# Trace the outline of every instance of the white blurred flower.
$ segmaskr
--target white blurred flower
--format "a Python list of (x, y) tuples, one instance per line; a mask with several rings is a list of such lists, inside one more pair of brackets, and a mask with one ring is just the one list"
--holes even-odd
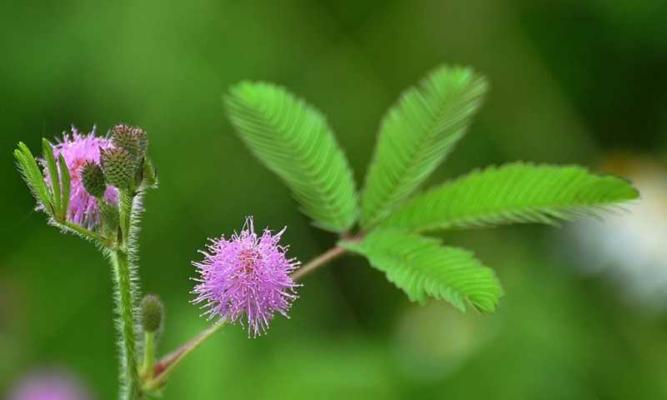
[(612, 172), (628, 177), (640, 191), (640, 199), (624, 207), (628, 212), (613, 213), (598, 220), (588, 219), (573, 224), (572, 229), (565, 231), (576, 241), (582, 260), (580, 267), (584, 272), (601, 274), (612, 281), (620, 289), (627, 300), (654, 311), (667, 311), (667, 168), (642, 160), (630, 159), (616, 160), (611, 165)]

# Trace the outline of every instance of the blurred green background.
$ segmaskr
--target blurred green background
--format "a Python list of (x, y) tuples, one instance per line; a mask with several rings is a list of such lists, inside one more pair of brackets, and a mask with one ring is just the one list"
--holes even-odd
[[(53, 138), (73, 124), (85, 131), (96, 125), (101, 133), (120, 120), (145, 127), (151, 135), (151, 154), (160, 174), (160, 188), (148, 194), (141, 243), (143, 291), (161, 294), (169, 311), (161, 346), (165, 352), (208, 325), (190, 302), (194, 259), (207, 238), (240, 228), (246, 215), (255, 215), (256, 226), (286, 227), (291, 255), (304, 261), (329, 247), (335, 237), (311, 228), (279, 181), (253, 159), (232, 131), (221, 109), (221, 93), (240, 79), (267, 79), (290, 87), (326, 113), (361, 183), (382, 114), (405, 88), (441, 62), (470, 65), (489, 77), (493, 91), (467, 136), (430, 182), (435, 182), (480, 166), (513, 160), (608, 165), (633, 177), (648, 168), (659, 176), (653, 186), (667, 183), (661, 164), (667, 147), (667, 3), (662, 0), (566, 0), (220, 1), (209, 0), (88, 2), (67, 0), (34, 2), (0, 1), (0, 180), (2, 184), (0, 238), (0, 396), (25, 374), (37, 368), (63, 368), (80, 377), (99, 400), (115, 398), (117, 377), (109, 266), (90, 244), (47, 227), (15, 170), (10, 152), (20, 139), (37, 152), (41, 136)], [(561, 229), (527, 226), (448, 233), (444, 240), (473, 249), (485, 263), (495, 268), (507, 292), (496, 315), (461, 315), (445, 304), (414, 305), (359, 258), (344, 258), (306, 280), (289, 319), (276, 318), (267, 336), (249, 340), (239, 327), (222, 330), (173, 375), (164, 399), (329, 398), (659, 399), (667, 397), (667, 344), (666, 283), (647, 303), (639, 293), (628, 295), (613, 266), (588, 274), (590, 262), (604, 258), (604, 247), (577, 246), (576, 225)], [(622, 249), (629, 260), (610, 260), (635, 279), (653, 281), (667, 272), (666, 258), (647, 256), (651, 271), (626, 264), (647, 254), (605, 228), (596, 233)], [(667, 216), (667, 195), (651, 213), (654, 227)], [(632, 237), (638, 242), (651, 233), (638, 229)], [(629, 233), (622, 220), (615, 229)]]

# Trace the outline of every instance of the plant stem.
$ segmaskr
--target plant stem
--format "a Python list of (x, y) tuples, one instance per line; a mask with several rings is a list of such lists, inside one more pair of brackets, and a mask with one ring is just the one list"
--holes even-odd
[(125, 248), (128, 244), (130, 237), (131, 220), (132, 212), (132, 205), (133, 199), (131, 194), (124, 190), (120, 192), (119, 207), (119, 223), (123, 240), (123, 245)]
[[(155, 390), (164, 384), (168, 376), (173, 370), (184, 358), (225, 325), (225, 321), (220, 321), (211, 326), (194, 337), (155, 364), (154, 373), (155, 378), (146, 383), (144, 387), (147, 390)], [(291, 274), (293, 280), (297, 281), (322, 266), (347, 252), (344, 248), (339, 246), (335, 246), (310, 261)]]
[(345, 249), (339, 246), (335, 246), (310, 261), (291, 274), (292, 279), (296, 281), (301, 279), (308, 274), (312, 272), (323, 265), (340, 256), (345, 253)]
[(130, 261), (127, 253), (120, 248), (112, 252), (111, 258), (114, 269), (115, 284), (117, 308), (120, 318), (118, 322), (118, 326), (122, 350), (121, 371), (121, 377), (124, 387), (123, 398), (130, 400), (138, 399), (139, 393), (139, 380), (136, 355), (137, 357), (133, 291), (130, 270)]
[(189, 354), (201, 345), (202, 343), (225, 325), (225, 321), (219, 321), (194, 337), (174, 351), (161, 359), (158, 363), (155, 364), (153, 374), (155, 378), (148, 381), (144, 387), (146, 391), (151, 391), (159, 388), (165, 383), (168, 376), (181, 361)]
[(60, 222), (57, 222), (56, 225), (60, 225), (62, 229), (68, 230), (77, 234), (85, 238), (93, 241), (97, 241), (107, 247), (110, 247), (112, 243), (109, 239), (102, 236), (97, 233), (87, 229), (79, 225), (72, 223), (68, 221), (64, 221)]
[(117, 309), (120, 316), (118, 323), (122, 355), (121, 366), (121, 376), (123, 387), (122, 398), (126, 400), (134, 400), (139, 398), (141, 388), (138, 371), (136, 343), (135, 302), (134, 298), (136, 291), (132, 277), (132, 256), (136, 250), (131, 231), (132, 227), (133, 196), (126, 191), (121, 191), (119, 205), (119, 222), (121, 233), (120, 245), (111, 251), (111, 257), (114, 267)]
[(142, 379), (152, 379), (153, 375), (155, 360), (155, 332), (144, 331), (144, 356), (142, 365), (141, 370)]

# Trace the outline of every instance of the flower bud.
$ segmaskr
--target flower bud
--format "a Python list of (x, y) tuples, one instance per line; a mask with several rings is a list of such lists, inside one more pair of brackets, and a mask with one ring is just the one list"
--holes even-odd
[(137, 167), (137, 160), (126, 150), (122, 148), (114, 148), (101, 151), (101, 159), (102, 169), (107, 182), (112, 185), (120, 189), (128, 189), (133, 185)]
[(104, 174), (100, 166), (93, 162), (88, 161), (84, 165), (81, 172), (82, 181), (85, 191), (95, 198), (100, 198), (104, 195), (106, 188), (106, 184)]
[(121, 148), (126, 150), (133, 156), (139, 159), (144, 156), (148, 146), (148, 139), (146, 133), (140, 128), (132, 127), (122, 124), (114, 126), (111, 132), (111, 139), (113, 143), (117, 148)]
[(146, 332), (155, 332), (160, 329), (164, 315), (164, 307), (158, 296), (150, 294), (144, 297), (141, 303), (141, 320), (143, 328)]
[(157, 187), (158, 181), (157, 174), (152, 162), (147, 156), (144, 160), (143, 165), (142, 178), (142, 182), (143, 187), (148, 188), (153, 188)]
[(117, 230), (119, 225), (119, 213), (117, 205), (110, 204), (105, 201), (98, 201), (98, 205), (104, 229), (106, 233), (111, 233)]

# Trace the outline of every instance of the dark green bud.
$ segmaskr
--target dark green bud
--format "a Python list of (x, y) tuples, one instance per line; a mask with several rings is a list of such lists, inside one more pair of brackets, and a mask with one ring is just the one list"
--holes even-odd
[(146, 133), (140, 128), (132, 127), (122, 124), (120, 125), (116, 125), (111, 131), (111, 140), (115, 147), (124, 149), (139, 159), (145, 155), (148, 145), (148, 139)]
[(102, 169), (107, 182), (121, 190), (126, 190), (132, 187), (136, 175), (137, 161), (127, 150), (120, 148), (114, 148), (101, 151), (101, 159)]
[(86, 162), (81, 171), (82, 182), (85, 189), (90, 195), (100, 199), (103, 196), (106, 189), (106, 185), (104, 173), (99, 165), (93, 162)]
[(158, 296), (150, 294), (144, 297), (141, 303), (141, 320), (143, 328), (146, 332), (155, 332), (160, 329), (164, 316), (164, 307)]

